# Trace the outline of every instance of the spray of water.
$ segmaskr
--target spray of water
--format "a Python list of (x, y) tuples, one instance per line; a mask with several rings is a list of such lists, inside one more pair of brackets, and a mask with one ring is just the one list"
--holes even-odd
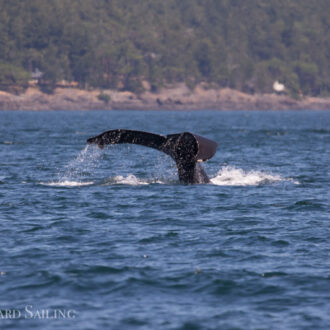
[[(96, 167), (98, 166), (102, 151), (94, 145), (88, 145), (71, 161), (70, 161), (58, 175), (58, 181), (47, 183), (41, 183), (51, 186), (70, 187), (85, 186), (94, 184), (94, 181), (87, 180), (88, 177), (95, 172)], [(290, 178), (286, 178), (279, 175), (254, 170), (248, 171), (231, 166), (223, 166), (218, 172), (214, 178), (211, 178), (211, 184), (222, 186), (254, 186), (264, 184), (270, 184), (280, 182), (291, 182), (298, 185), (300, 183)], [(105, 181), (103, 185), (123, 184), (126, 185), (145, 185), (155, 183), (162, 184), (175, 182), (172, 175), (168, 175), (172, 178), (161, 179), (157, 178), (149, 179), (141, 179), (132, 174), (128, 174), (127, 176), (117, 175)], [(159, 166), (159, 173), (163, 172)], [(166, 169), (167, 174), (170, 172)]]
[(98, 164), (99, 159), (102, 153), (100, 149), (95, 146), (87, 145), (78, 155), (78, 156), (71, 161), (60, 171), (58, 175), (58, 179), (54, 182), (47, 183), (47, 185), (52, 186), (74, 187), (81, 186), (91, 185), (95, 182), (91, 181), (86, 181), (86, 177), (93, 173)]
[(300, 183), (290, 178), (285, 178), (279, 175), (269, 173), (255, 170), (248, 171), (244, 171), (243, 169), (230, 166), (223, 166), (219, 171), (215, 177), (211, 179), (211, 183), (215, 185), (224, 186), (254, 186), (264, 184), (268, 184), (280, 182), (293, 182), (295, 185)]
[(154, 184), (165, 184), (170, 182), (166, 180), (149, 178), (150, 179), (144, 179), (136, 177), (134, 174), (129, 174), (126, 176), (118, 175), (111, 178), (109, 178), (102, 184), (103, 186), (116, 185), (129, 185), (136, 186)]
[[(255, 186), (262, 185), (273, 184), (281, 182), (286, 182), (296, 184), (300, 183), (291, 178), (287, 178), (279, 175), (261, 171), (254, 170), (246, 171), (242, 169), (231, 166), (223, 166), (218, 172), (215, 177), (210, 179), (211, 184), (219, 186)], [(171, 180), (169, 178), (163, 179), (143, 179), (139, 178), (132, 174), (128, 174), (127, 176), (118, 175), (108, 179), (103, 185), (115, 185), (119, 184), (128, 185), (137, 185), (160, 184), (171, 184), (175, 183), (179, 179)]]

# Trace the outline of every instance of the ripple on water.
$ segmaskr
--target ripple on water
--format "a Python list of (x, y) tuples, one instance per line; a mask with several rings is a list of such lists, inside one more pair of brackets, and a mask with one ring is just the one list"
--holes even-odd
[(291, 205), (287, 207), (288, 210), (303, 211), (320, 211), (325, 210), (326, 206), (326, 205), (319, 200), (317, 199), (309, 199), (307, 200), (302, 200), (298, 201)]
[[(1, 112), (0, 127), (0, 227), (2, 235), (0, 241), (0, 279), (3, 292), (1, 309), (30, 303), (44, 309), (53, 306), (77, 310), (79, 316), (72, 320), (37, 320), (33, 323), (13, 322), (11, 328), (78, 328), (122, 329), (138, 327), (148, 329), (255, 329), (265, 326), (283, 329), (328, 329), (330, 324), (329, 307), (330, 270), (329, 252), (329, 143), (330, 112), (176, 112), (94, 112)], [(128, 148), (109, 148), (102, 151), (85, 145), (85, 138), (106, 129), (119, 127), (138, 128), (167, 134), (189, 129), (219, 142), (219, 152), (205, 165), (206, 173), (213, 173), (211, 185), (185, 185), (178, 183), (174, 161), (157, 159), (156, 150)], [(25, 142), (4, 145), (4, 140)], [(75, 132), (86, 132), (85, 137)]]

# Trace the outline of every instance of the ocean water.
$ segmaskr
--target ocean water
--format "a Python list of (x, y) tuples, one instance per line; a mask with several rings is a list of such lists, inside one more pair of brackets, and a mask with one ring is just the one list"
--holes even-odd
[[(0, 329), (330, 329), (330, 112), (305, 111), (277, 112), (225, 112), (213, 111), (175, 112), (146, 112), (140, 111), (24, 112), (2, 111), (0, 115)], [(131, 145), (109, 146), (103, 150), (84, 144), (87, 138), (114, 128), (136, 129), (165, 134), (190, 131), (217, 141), (219, 145), (217, 154), (203, 166), (211, 179), (211, 184), (185, 185), (178, 182), (175, 164), (168, 156), (152, 149)]]

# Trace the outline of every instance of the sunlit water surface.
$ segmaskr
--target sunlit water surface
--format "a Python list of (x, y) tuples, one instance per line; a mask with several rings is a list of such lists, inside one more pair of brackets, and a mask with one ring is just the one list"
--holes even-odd
[[(184, 112), (101, 112), (59, 112), (0, 112), (0, 328), (9, 329), (307, 329), (328, 329), (330, 322), (330, 225), (330, 112), (214, 112), (206, 111)], [(217, 141), (219, 145), (217, 155), (204, 165), (212, 183), (201, 185), (183, 185), (178, 182), (175, 164), (167, 155), (141, 146), (124, 145), (107, 147), (103, 150), (84, 144), (87, 138), (113, 128), (128, 128), (164, 134), (190, 131)]]

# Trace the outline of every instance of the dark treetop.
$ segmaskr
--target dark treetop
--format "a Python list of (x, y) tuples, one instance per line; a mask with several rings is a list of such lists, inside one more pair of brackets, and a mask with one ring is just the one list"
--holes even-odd
[(329, 95), (330, 78), (329, 5), (328, 0), (319, 0), (312, 3), (308, 0), (291, 1), (287, 0), (272, 1), (250, 0), (146, 0), (142, 1), (130, 0), (63, 0), (59, 1), (39, 0), (0, 0), (0, 89), (9, 90), (15, 86), (25, 87), (33, 72), (42, 72), (41, 83), (51, 91), (57, 81), (65, 80), (78, 82), (81, 87), (111, 88), (141, 92), (143, 88), (142, 81), (147, 80), (151, 85), (152, 91), (167, 83), (184, 82), (191, 87), (200, 82), (206, 82), (212, 86), (229, 87), (251, 93), (271, 91), (273, 82), (277, 80), (285, 84), (291, 94), (320, 95)]

